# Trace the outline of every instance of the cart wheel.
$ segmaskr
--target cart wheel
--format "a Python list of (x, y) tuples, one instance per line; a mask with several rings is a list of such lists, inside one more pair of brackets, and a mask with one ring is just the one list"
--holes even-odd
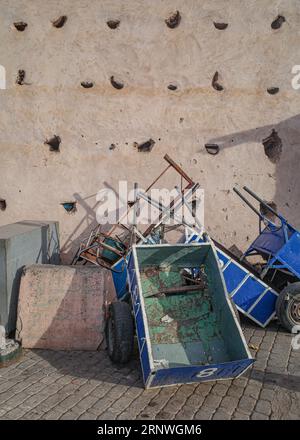
[(130, 307), (127, 303), (120, 301), (109, 304), (109, 315), (106, 326), (106, 341), (108, 350), (108, 354), (111, 360), (116, 363), (124, 363), (128, 362), (132, 354), (134, 338), (134, 331), (133, 320)]
[(296, 282), (288, 285), (282, 290), (277, 299), (276, 304), (276, 313), (278, 318), (283, 326), (290, 332), (292, 332), (293, 327), (300, 324), (300, 282)]

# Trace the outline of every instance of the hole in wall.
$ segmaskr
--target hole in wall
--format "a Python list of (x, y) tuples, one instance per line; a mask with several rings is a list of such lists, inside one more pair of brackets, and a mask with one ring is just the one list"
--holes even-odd
[(280, 158), (282, 151), (282, 142), (280, 137), (279, 137), (277, 132), (273, 129), (270, 135), (266, 138), (262, 140), (262, 143), (264, 147), (264, 151), (266, 155), (272, 163), (277, 163), (280, 159)]
[(110, 81), (113, 87), (119, 90), (121, 90), (124, 86), (124, 84), (118, 80), (115, 79), (114, 76), (111, 76), (110, 79)]
[(144, 142), (139, 144), (136, 141), (134, 144), (134, 148), (135, 146), (138, 150), (138, 152), (151, 152), (155, 144), (155, 142), (154, 140), (150, 138), (150, 139)]
[(165, 20), (166, 25), (170, 28), (173, 29), (175, 28), (180, 24), (181, 18), (180, 12), (177, 10), (176, 12), (169, 16), (170, 17)]
[(169, 90), (173, 91), (177, 90), (178, 87), (174, 84), (169, 84), (168, 87)]
[(62, 28), (66, 22), (67, 20), (67, 16), (65, 15), (63, 15), (58, 18), (52, 21), (52, 25), (56, 28)]
[(217, 144), (212, 144), (209, 143), (205, 144), (205, 147), (208, 154), (215, 155), (219, 153), (220, 149), (219, 145)]
[(92, 88), (94, 85), (95, 84), (91, 81), (82, 81), (81, 84), (82, 87), (85, 88)]
[(5, 199), (0, 199), (0, 209), (1, 211), (5, 211), (7, 206), (6, 201)]
[(224, 88), (219, 82), (219, 75), (218, 71), (216, 71), (213, 77), (212, 82), (212, 86), (215, 90), (220, 91), (224, 90)]
[[(276, 220), (276, 216), (266, 207), (261, 203), (260, 204), (260, 213), (267, 218), (272, 221)], [(276, 212), (277, 212), (277, 206), (275, 202), (273, 201), (268, 201), (264, 200), (263, 202), (268, 205)]]
[(120, 24), (120, 20), (108, 20), (106, 23), (109, 28), (112, 29), (116, 29), (118, 28)]
[(49, 151), (56, 152), (60, 152), (60, 147), (61, 139), (59, 136), (55, 135), (54, 136), (49, 139), (49, 140), (47, 139), (44, 143), (44, 144), (49, 145)]
[(18, 21), (20, 22), (14, 22), (14, 26), (18, 31), (22, 32), (26, 29), (27, 25), (27, 23), (22, 21)]
[(277, 87), (271, 87), (267, 89), (267, 91), (270, 95), (274, 95), (278, 93), (280, 89)]
[(213, 23), (216, 29), (220, 30), (224, 30), (228, 27), (228, 23), (214, 22)]
[(25, 78), (26, 74), (25, 70), (19, 69), (21, 70), (18, 70), (16, 81), (16, 84), (21, 85), (25, 84), (24, 83)]
[(114, 150), (116, 148), (116, 144), (113, 144), (113, 143), (109, 146), (109, 150)]
[(278, 15), (276, 19), (272, 22), (271, 27), (271, 28), (276, 30), (277, 29), (281, 28), (282, 24), (286, 21), (285, 17), (281, 15)]
[(62, 202), (61, 204), (65, 210), (68, 214), (75, 213), (77, 211), (76, 202), (77, 201), (65, 201), (67, 202)]

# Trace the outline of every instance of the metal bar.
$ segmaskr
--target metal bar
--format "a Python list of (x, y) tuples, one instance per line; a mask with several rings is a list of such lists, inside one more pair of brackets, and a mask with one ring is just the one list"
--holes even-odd
[[(161, 213), (159, 217), (158, 222), (154, 224), (154, 226), (158, 226), (165, 220), (170, 217), (171, 213), (170, 206), (166, 207), (161, 204), (148, 196), (148, 195), (144, 194), (141, 192), (139, 192), (139, 196), (152, 205), (162, 212)], [(177, 204), (174, 207), (174, 220), (178, 220), (179, 224), (185, 225), (190, 227), (194, 227), (194, 225), (189, 224), (184, 220), (178, 217), (175, 212), (177, 210), (182, 206), (182, 203), (178, 203), (178, 202), (182, 202), (181, 197), (181, 193), (180, 196), (175, 198), (177, 199), (173, 202)], [(144, 232), (145, 237), (146, 236), (150, 233), (152, 229), (149, 228), (153, 225), (149, 225), (151, 226)]]
[(97, 227), (93, 229), (92, 230), (90, 233), (89, 237), (87, 241), (86, 246), (87, 248), (90, 245), (92, 237), (98, 233), (94, 231), (98, 231), (98, 227)]
[(134, 184), (134, 196), (133, 213), (133, 217), (132, 232), (130, 240), (130, 248), (134, 242), (135, 244), (136, 238), (136, 234), (135, 236), (136, 230), (136, 226), (137, 210), (139, 202), (139, 198), (137, 197), (138, 185), (136, 181)]
[[(90, 249), (94, 249), (99, 250), (99, 247), (102, 247), (116, 254), (121, 257), (125, 256), (123, 255), (125, 254), (112, 247), (103, 242), (99, 241), (98, 241), (95, 243), (94, 244), (82, 249), (81, 252), (82, 254), (89, 251)], [(78, 256), (82, 256), (81, 254)], [(94, 253), (93, 255), (95, 255)]]
[(264, 220), (264, 218), (260, 212), (243, 196), (237, 189), (238, 188), (233, 188), (233, 190), (247, 205), (249, 207), (258, 215), (261, 220)]
[(168, 165), (166, 169), (154, 180), (146, 190), (147, 193), (153, 186), (166, 172), (171, 166), (172, 165)]
[(125, 254), (112, 247), (103, 242), (98, 242), (99, 245), (107, 249), (108, 250), (109, 250), (121, 257), (125, 256), (123, 255)]
[(165, 154), (164, 158), (182, 177), (188, 182), (190, 186), (194, 185), (194, 183), (193, 181), (183, 170), (176, 162), (172, 160), (168, 154)]
[(150, 243), (149, 242), (149, 240), (152, 244), (156, 244), (155, 243), (149, 236), (149, 238), (145, 238), (143, 234), (136, 228), (135, 230), (135, 234), (146, 244)]
[(230, 264), (234, 261), (231, 259), (229, 259), (224, 265), (221, 269), (223, 273), (225, 270), (229, 265)]
[[(184, 189), (189, 189), (194, 183), (190, 177), (185, 173), (177, 163), (166, 154), (164, 158), (169, 164), (165, 170), (154, 180), (146, 190), (145, 192), (148, 192), (153, 186), (166, 172), (170, 167), (174, 168), (188, 183), (187, 187)], [(123, 214), (119, 220), (116, 225), (112, 226), (108, 234), (110, 235), (114, 232), (118, 225), (121, 225), (122, 219), (126, 217), (134, 205), (134, 203), (132, 206), (128, 208), (126, 212)], [(155, 225), (150, 225), (150, 226), (147, 231), (147, 235), (149, 234)]]
[[(195, 222), (201, 231), (202, 228), (203, 230), (203, 226), (200, 222), (197, 217), (193, 215), (193, 211), (188, 202), (185, 195), (181, 193), (181, 192), (177, 186), (175, 186), (176, 189), (179, 194), (181, 194), (182, 198), (182, 203), (186, 206), (189, 211), (191, 215), (195, 220)], [(198, 189), (200, 185), (198, 183), (194, 185), (192, 189), (192, 193)]]
[(91, 255), (91, 258), (87, 256), (83, 255), (82, 254), (81, 258), (85, 259), (85, 260), (90, 262), (96, 265), (99, 265), (97, 261), (97, 257), (88, 253), (88, 255)]
[(258, 297), (254, 302), (247, 310), (248, 311), (246, 311), (249, 315), (251, 312), (261, 300), (265, 295), (267, 292), (271, 290), (271, 287), (269, 287), (265, 289)]
[(230, 297), (233, 297), (242, 286), (251, 276), (251, 275), (248, 271), (245, 276), (235, 289), (230, 293), (229, 292)]
[(201, 284), (187, 286), (182, 286), (167, 288), (163, 288), (154, 293), (149, 295), (145, 295), (145, 298), (149, 298), (155, 296), (163, 294), (172, 294), (183, 293), (191, 291), (197, 291), (202, 290), (205, 288), (205, 284)]
[(262, 205), (268, 209), (269, 211), (281, 220), (286, 220), (279, 214), (271, 207), (258, 196), (251, 190), (248, 187), (244, 186), (243, 189), (254, 198)]
[[(169, 217), (171, 217), (171, 210), (173, 207), (174, 213), (174, 219), (176, 219), (175, 216), (175, 211), (181, 207), (182, 205), (182, 195), (178, 196), (171, 202), (169, 206), (165, 207), (164, 207), (160, 204), (142, 193), (140, 193), (141, 197), (149, 203), (151, 204), (161, 211), (161, 213), (156, 223), (149, 226), (145, 232), (146, 236), (150, 234), (154, 227), (156, 227), (162, 223), (163, 223), (164, 216), (168, 213), (169, 213)], [(190, 225), (186, 222), (180, 221), (179, 224), (187, 225), (188, 226), (192, 227), (195, 225)], [(192, 188), (187, 189), (188, 193), (186, 195), (187, 199), (188, 198), (190, 197), (190, 193), (192, 190)], [(176, 206), (175, 204), (178, 204), (178, 202), (181, 202), (181, 206), (180, 204)], [(147, 197), (147, 199), (144, 198)]]

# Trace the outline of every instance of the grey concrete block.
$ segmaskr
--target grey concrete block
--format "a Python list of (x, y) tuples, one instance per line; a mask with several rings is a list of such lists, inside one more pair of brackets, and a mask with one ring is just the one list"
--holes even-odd
[(11, 334), (15, 331), (16, 325), (17, 308), (20, 280), (22, 272), (24, 266), (36, 263), (43, 263), (59, 264), (60, 260), (59, 234), (58, 223), (53, 221), (21, 221), (16, 223), (0, 227), (0, 324), (5, 326), (7, 334)]

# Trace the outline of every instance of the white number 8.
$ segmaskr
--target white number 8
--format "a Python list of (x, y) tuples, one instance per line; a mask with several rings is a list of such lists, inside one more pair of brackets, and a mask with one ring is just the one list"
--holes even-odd
[(219, 368), (208, 368), (206, 369), (205, 369), (201, 371), (197, 374), (196, 375), (197, 378), (201, 378), (208, 377), (214, 374), (218, 369)]

